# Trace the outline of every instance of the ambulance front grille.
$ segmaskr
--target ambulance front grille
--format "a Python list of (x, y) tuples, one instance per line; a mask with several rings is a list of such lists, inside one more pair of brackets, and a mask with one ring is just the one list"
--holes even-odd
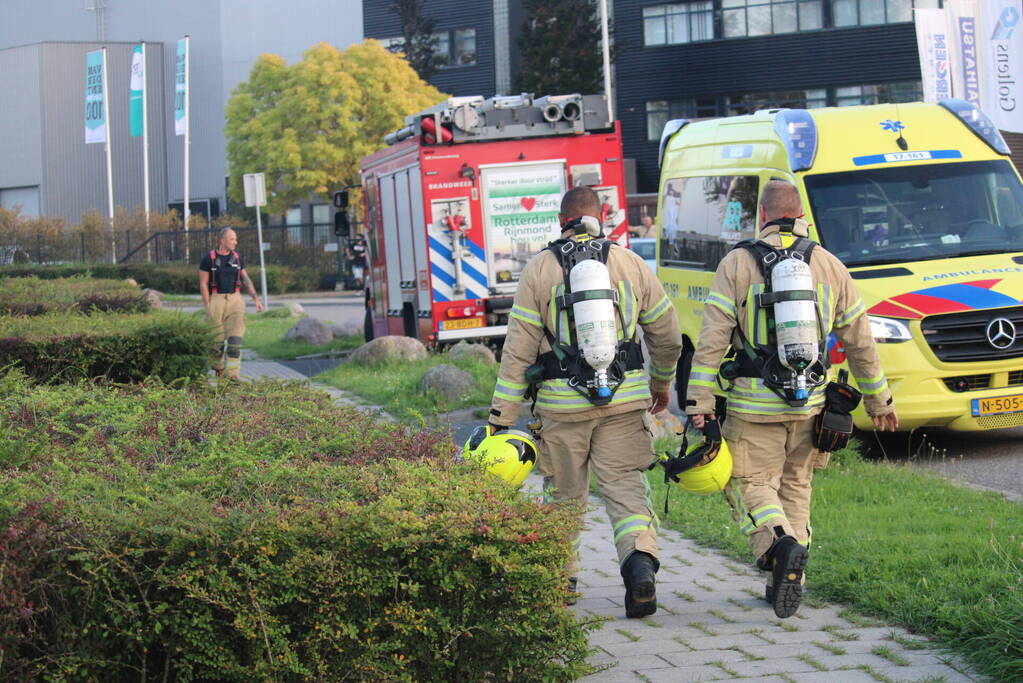
[(977, 426), (982, 429), (995, 429), (1016, 427), (1023, 426), (1023, 412), (1010, 413), (997, 415), (981, 416), (976, 418)]
[[(964, 362), (1007, 359), (1023, 357), (1023, 306), (1010, 308), (964, 312), (932, 316), (922, 319), (921, 326), (924, 337), (939, 360), (947, 362)], [(1012, 344), (1000, 349), (992, 345), (988, 339), (988, 325), (997, 318), (1003, 318), (1011, 322), (1015, 329), (1015, 338)]]
[(1008, 385), (1011, 386), (1019, 385), (1023, 385), (1023, 370), (1016, 370), (1018, 371), (1013, 371), (1008, 374)]

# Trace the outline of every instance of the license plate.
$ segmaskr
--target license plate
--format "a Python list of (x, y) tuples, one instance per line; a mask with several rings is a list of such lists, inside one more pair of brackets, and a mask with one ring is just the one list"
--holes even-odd
[(1018, 412), (1023, 412), (1023, 394), (977, 399), (971, 400), (972, 416), (979, 416)]
[(440, 324), (441, 329), (445, 331), (475, 328), (483, 327), (483, 318), (468, 318), (466, 319), (461, 319), (441, 321)]

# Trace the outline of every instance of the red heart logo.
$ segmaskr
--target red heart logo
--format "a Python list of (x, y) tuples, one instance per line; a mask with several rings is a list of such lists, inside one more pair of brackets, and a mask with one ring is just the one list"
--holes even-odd
[(532, 210), (536, 204), (536, 197), (524, 197), (520, 199), (521, 205), (528, 211)]

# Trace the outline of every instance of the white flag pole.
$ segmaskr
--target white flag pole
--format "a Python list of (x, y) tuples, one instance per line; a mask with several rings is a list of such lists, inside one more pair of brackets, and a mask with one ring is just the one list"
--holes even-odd
[(114, 230), (114, 206), (112, 160), (112, 150), (111, 146), (112, 130), (109, 107), (110, 94), (108, 90), (107, 57), (107, 49), (105, 46), (102, 50), (102, 81), (104, 116), (106, 131), (105, 150), (106, 156), (108, 213), (111, 233), (111, 262), (116, 264), (116, 244)]
[(146, 42), (141, 40), (142, 89), (143, 157), (144, 203), (146, 234), (146, 238), (149, 238), (150, 214), (151, 209), (150, 204), (149, 159), (148, 122), (147, 85)]
[(610, 66), (609, 43), (608, 13), (607, 0), (600, 0), (601, 22), (601, 33), (603, 60), (604, 89), (607, 98), (608, 116), (609, 123), (614, 121), (613, 104), (613, 98), (611, 90), (611, 77)]
[(185, 113), (184, 152), (184, 164), (183, 191), (184, 197), (183, 208), (184, 228), (186, 233), (185, 238), (185, 253), (186, 261), (190, 260), (190, 242), (188, 238), (190, 211), (189, 201), (190, 197), (189, 176), (190, 153), (190, 39), (188, 35), (184, 36), (185, 43), (184, 68), (184, 109)]

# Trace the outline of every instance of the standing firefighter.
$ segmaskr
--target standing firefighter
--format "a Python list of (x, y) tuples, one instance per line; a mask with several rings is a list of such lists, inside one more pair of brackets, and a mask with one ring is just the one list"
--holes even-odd
[[(515, 297), (490, 413), (491, 429), (500, 431), (517, 422), (519, 405), (533, 383), (536, 413), (542, 419), (541, 446), (545, 495), (557, 502), (571, 500), (586, 501), (591, 467), (606, 503), (624, 583), (627, 617), (642, 617), (656, 612), (654, 575), (657, 569), (656, 518), (650, 507), (644, 473), (653, 459), (650, 433), (644, 422), (644, 410), (657, 413), (667, 407), (669, 387), (682, 346), (676, 314), (657, 279), (638, 255), (600, 236), (600, 198), (589, 188), (577, 187), (564, 194), (559, 215), (563, 235), (525, 265)], [(643, 373), (643, 352), (636, 338), (637, 324), (642, 326), (651, 361), (649, 385)], [(575, 590), (577, 559), (574, 555), (568, 568), (570, 590)]]
[[(852, 428), (851, 411), (862, 397), (877, 430), (896, 429), (898, 422), (862, 301), (845, 266), (830, 253), (810, 240), (797, 189), (786, 181), (774, 180), (765, 185), (761, 199), (760, 241), (741, 243), (720, 262), (711, 285), (688, 385), (686, 409), (698, 429), (715, 418), (715, 389), (725, 387), (727, 416), (721, 430), (733, 457), (732, 478), (724, 489), (739, 528), (746, 533), (758, 567), (769, 572), (765, 595), (779, 618), (789, 617), (798, 609), (811, 536), (809, 514), (813, 469), (826, 467), (830, 451), (844, 444)], [(844, 383), (844, 377), (823, 387), (828, 378), (827, 340), (831, 331), (843, 345), (860, 392)], [(735, 357), (718, 366), (730, 345), (735, 349)]]
[(240, 293), (243, 283), (247, 292), (254, 300), (257, 312), (262, 312), (263, 306), (252, 282), (245, 270), (242, 258), (235, 250), (238, 240), (234, 230), (226, 228), (220, 232), (218, 248), (205, 255), (199, 265), (199, 287), (209, 319), (215, 323), (222, 345), (213, 366), (215, 373), (233, 380), (239, 379), (241, 362), (241, 346), (245, 328), (245, 303)]

